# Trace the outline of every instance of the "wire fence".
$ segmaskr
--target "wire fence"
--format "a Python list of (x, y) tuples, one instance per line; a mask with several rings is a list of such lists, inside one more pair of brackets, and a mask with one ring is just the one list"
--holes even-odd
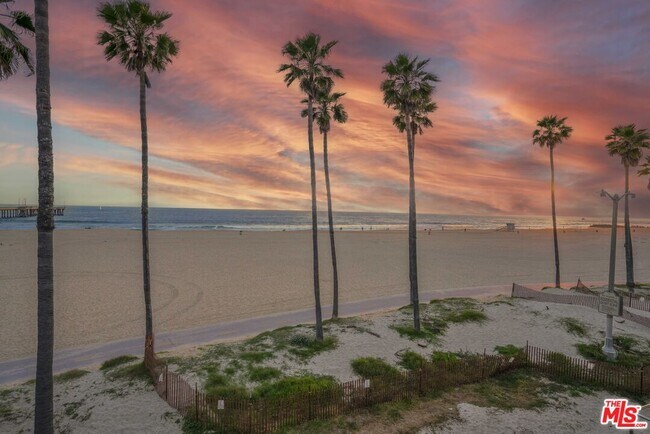
[(415, 398), (452, 387), (481, 381), (506, 372), (527, 367), (552, 379), (560, 381), (578, 382), (637, 395), (650, 394), (650, 367), (636, 368), (620, 367), (605, 363), (594, 363), (528, 345), (516, 356), (491, 355), (487, 354), (466, 355), (459, 359), (424, 363), (419, 370), (403, 372), (367, 379), (360, 379), (313, 391), (277, 398), (221, 398), (204, 394), (196, 385), (192, 386), (181, 376), (171, 371), (153, 353), (145, 357), (145, 364), (152, 375), (155, 389), (162, 398), (185, 417), (193, 418), (207, 428), (217, 432), (240, 433), (262, 433), (273, 432), (282, 427), (296, 425), (312, 420), (333, 418), (340, 415), (354, 413), (377, 404)]
[[(599, 297), (595, 295), (579, 294), (558, 294), (535, 290), (513, 283), (511, 296), (517, 298), (522, 298), (535, 301), (585, 306), (597, 310), (599, 302)], [(650, 312), (650, 302), (643, 297), (636, 294), (631, 298), (623, 294), (623, 318), (637, 323), (650, 328), (650, 315), (645, 315), (629, 311), (630, 308), (645, 312)]]

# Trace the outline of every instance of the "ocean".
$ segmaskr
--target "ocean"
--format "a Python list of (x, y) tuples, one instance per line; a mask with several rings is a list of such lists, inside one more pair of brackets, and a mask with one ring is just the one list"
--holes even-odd
[[(229, 230), (262, 231), (307, 230), (311, 228), (311, 213), (307, 211), (196, 209), (181, 208), (150, 208), (150, 230)], [(140, 209), (135, 207), (111, 207), (67, 206), (64, 216), (56, 217), (56, 229), (114, 228), (135, 230), (140, 228)], [(514, 223), (518, 229), (540, 229), (553, 227), (550, 216), (493, 216), (418, 214), (418, 228), (435, 230), (450, 229), (497, 229), (503, 227), (508, 223)], [(336, 230), (407, 230), (408, 215), (403, 213), (356, 212), (335, 212), (334, 217)], [(585, 228), (595, 224), (611, 224), (610, 218), (584, 217), (563, 217), (558, 217), (558, 227), (563, 228)], [(0, 220), (0, 229), (35, 229), (36, 217)], [(319, 228), (327, 229), (327, 214), (323, 211), (319, 216)], [(632, 219), (633, 225), (650, 226), (650, 219)], [(623, 224), (621, 214), (619, 224)]]

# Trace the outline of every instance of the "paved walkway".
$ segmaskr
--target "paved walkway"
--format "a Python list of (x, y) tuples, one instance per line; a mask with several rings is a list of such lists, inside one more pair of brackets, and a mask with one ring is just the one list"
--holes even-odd
[[(305, 309), (280, 314), (222, 323), (191, 329), (166, 332), (156, 334), (156, 351), (174, 350), (186, 346), (195, 346), (221, 340), (246, 337), (281, 327), (313, 322), (313, 309)], [(144, 337), (137, 337), (102, 344), (56, 351), (54, 357), (54, 372), (56, 373), (98, 364), (106, 360), (125, 354), (142, 355)], [(410, 303), (407, 294), (340, 304), (340, 316), (352, 316), (402, 307)], [(501, 295), (510, 295), (512, 285), (497, 285), (492, 286), (450, 289), (420, 293), (420, 302), (427, 302), (434, 299), (453, 297), (479, 297)], [(35, 378), (36, 357), (25, 358), (0, 362), (0, 384), (13, 383)], [(331, 306), (323, 306), (323, 318), (331, 317)], [(532, 288), (540, 288), (544, 285), (526, 285)]]

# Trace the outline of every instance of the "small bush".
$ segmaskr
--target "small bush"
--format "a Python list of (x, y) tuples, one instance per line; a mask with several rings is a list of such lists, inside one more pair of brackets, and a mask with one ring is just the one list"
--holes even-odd
[(508, 344), (504, 346), (495, 346), (494, 351), (501, 355), (506, 356), (514, 357), (523, 356), (524, 353), (523, 348), (518, 347), (512, 344)]
[(354, 372), (361, 377), (369, 379), (372, 378), (385, 375), (395, 374), (399, 372), (396, 368), (381, 359), (372, 357), (363, 357), (352, 360), (351, 365)]
[(131, 381), (137, 380), (141, 381), (152, 382), (151, 376), (149, 372), (142, 362), (139, 363), (123, 367), (113, 371), (108, 375), (111, 380), (121, 379)]
[(294, 346), (304, 347), (308, 347), (311, 343), (313, 339), (303, 334), (298, 334), (294, 335), (290, 338), (289, 343)]
[(438, 327), (429, 322), (422, 322), (420, 331), (416, 330), (412, 325), (395, 325), (390, 327), (398, 332), (401, 337), (405, 337), (411, 340), (425, 340), (432, 343), (436, 343), (440, 334), (444, 332), (444, 327)]
[(86, 370), (74, 369), (54, 376), (54, 381), (61, 382), (65, 382), (74, 380), (83, 377), (90, 372)]
[(455, 362), (459, 360), (459, 357), (454, 353), (450, 352), (438, 351), (434, 351), (432, 354), (431, 358), (432, 362), (447, 362), (447, 363), (451, 362)]
[(588, 332), (587, 326), (580, 321), (574, 318), (566, 317), (559, 320), (560, 324), (564, 327), (567, 332), (576, 336), (582, 337), (587, 336)]
[(249, 378), (251, 381), (260, 382), (280, 377), (281, 371), (275, 368), (271, 367), (251, 367), (249, 371)]
[(480, 322), (479, 323), (486, 321), (488, 319), (486, 314), (484, 312), (472, 309), (467, 309), (459, 311), (453, 312), (448, 314), (447, 320), (454, 323)]
[(399, 365), (408, 370), (415, 370), (419, 369), (426, 363), (426, 359), (422, 356), (414, 351), (408, 350), (402, 354), (399, 363)]
[(633, 351), (633, 347), (634, 347), (638, 344), (637, 340), (633, 337), (629, 336), (624, 336), (618, 335), (613, 338), (613, 342), (615, 347), (624, 352), (628, 352)]
[(138, 357), (130, 355), (122, 355), (106, 361), (101, 364), (100, 370), (107, 370), (123, 364), (129, 363), (133, 361), (138, 359)]
[(243, 398), (248, 397), (248, 392), (244, 387), (231, 384), (227, 377), (211, 369), (205, 384), (205, 390), (206, 394), (212, 396), (220, 398)]
[(332, 336), (325, 337), (323, 340), (319, 340), (302, 335), (293, 336), (290, 341), (292, 348), (288, 349), (290, 353), (295, 355), (304, 360), (309, 359), (322, 352), (331, 350), (337, 347), (338, 343), (337, 339)]
[(240, 359), (253, 363), (259, 363), (267, 359), (275, 357), (275, 356), (272, 352), (264, 351), (251, 351), (249, 352), (244, 352), (239, 355)]
[(309, 374), (307, 375), (292, 377), (285, 377), (273, 383), (264, 383), (256, 388), (254, 392), (255, 396), (262, 397), (280, 397), (289, 396), (300, 393), (315, 392), (328, 389), (336, 386), (337, 384), (333, 378), (328, 376), (318, 376)]
[(617, 360), (612, 361), (608, 360), (602, 351), (602, 344), (594, 342), (588, 344), (584, 343), (575, 344), (580, 355), (589, 360), (595, 361), (608, 362), (613, 364), (617, 364), (622, 366), (635, 367), (650, 365), (650, 352), (638, 350), (633, 348), (636, 342), (634, 338), (622, 336), (618, 336), (614, 338), (614, 345), (618, 352)]
[(184, 417), (183, 422), (182, 427), (181, 427), (183, 434), (202, 434), (206, 432), (203, 423), (199, 421), (193, 417)]

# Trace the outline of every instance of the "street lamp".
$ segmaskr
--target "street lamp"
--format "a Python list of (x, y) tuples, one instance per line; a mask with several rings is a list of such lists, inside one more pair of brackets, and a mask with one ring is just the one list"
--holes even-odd
[[(616, 250), (617, 234), (617, 224), (618, 205), (619, 201), (628, 195), (632, 198), (636, 197), (633, 193), (627, 192), (621, 196), (617, 194), (611, 195), (603, 189), (601, 192), (601, 197), (609, 197), (613, 202), (612, 225), (611, 236), (608, 292), (614, 295), (615, 275)], [(607, 312), (605, 344), (602, 348), (603, 352), (608, 359), (615, 360), (617, 356), (617, 352), (613, 345), (613, 316), (611, 312)]]

